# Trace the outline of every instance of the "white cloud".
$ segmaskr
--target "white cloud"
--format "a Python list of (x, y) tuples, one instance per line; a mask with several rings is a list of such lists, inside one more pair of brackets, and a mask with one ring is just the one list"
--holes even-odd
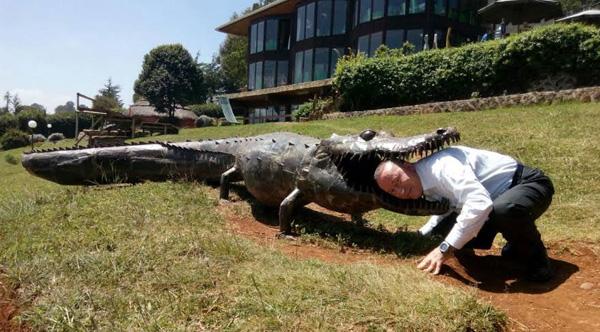
[(67, 101), (71, 101), (76, 102), (76, 95), (68, 95), (63, 93), (59, 93), (36, 89), (26, 89), (18, 88), (10, 90), (11, 95), (17, 94), (23, 105), (29, 105), (33, 103), (37, 103), (42, 105), (46, 108), (48, 113), (54, 113), (55, 108), (60, 105), (64, 105)]

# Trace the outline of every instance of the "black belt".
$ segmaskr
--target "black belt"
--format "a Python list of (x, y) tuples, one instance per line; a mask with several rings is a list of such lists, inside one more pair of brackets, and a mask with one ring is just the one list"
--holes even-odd
[(509, 188), (511, 188), (515, 186), (521, 182), (522, 175), (524, 166), (522, 164), (518, 163), (517, 162), (517, 167), (513, 176), (511, 184)]

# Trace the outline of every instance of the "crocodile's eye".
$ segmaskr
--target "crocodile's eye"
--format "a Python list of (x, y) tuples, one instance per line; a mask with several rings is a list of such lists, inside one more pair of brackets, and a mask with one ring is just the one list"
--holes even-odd
[(372, 139), (376, 136), (377, 132), (376, 132), (372, 130), (368, 129), (368, 130), (363, 131), (360, 135), (361, 138), (366, 141), (370, 141)]

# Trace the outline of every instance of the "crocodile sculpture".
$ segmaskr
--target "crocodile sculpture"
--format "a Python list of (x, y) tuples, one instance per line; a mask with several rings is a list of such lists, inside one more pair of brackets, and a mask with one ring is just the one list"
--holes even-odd
[(96, 148), (74, 148), (33, 151), (23, 155), (22, 164), (32, 174), (57, 183), (67, 185), (91, 185), (115, 183), (133, 183), (145, 181), (161, 181), (172, 179), (220, 181), (220, 198), (227, 199), (231, 182), (244, 181), (247, 190), (262, 204), (279, 207), (279, 225), (281, 233), (290, 234), (294, 209), (312, 202), (331, 210), (351, 214), (354, 220), (361, 220), (362, 213), (375, 209), (381, 208), (409, 215), (428, 215), (445, 213), (449, 207), (447, 201), (432, 202), (421, 198), (414, 200), (400, 200), (382, 191), (373, 180), (374, 171), (378, 164), (385, 160), (405, 161), (434, 152), (461, 138), (455, 128), (444, 128), (428, 134), (402, 138), (398, 138), (384, 132), (366, 130), (358, 135), (339, 136), (334, 134), (330, 138), (321, 140), (292, 133), (274, 133), (252, 137), (194, 141), (175, 143), (158, 142), (125, 144), (120, 146)]

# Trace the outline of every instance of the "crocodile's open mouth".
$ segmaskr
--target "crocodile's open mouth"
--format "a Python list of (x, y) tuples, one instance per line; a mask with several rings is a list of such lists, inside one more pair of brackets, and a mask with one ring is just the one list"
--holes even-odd
[[(404, 214), (421, 214), (416, 211), (447, 210), (447, 202), (432, 202), (422, 198), (414, 200), (401, 200), (382, 190), (377, 184), (374, 178), (375, 171), (381, 162), (386, 161), (404, 162), (427, 156), (444, 148), (454, 142), (460, 140), (460, 134), (453, 128), (446, 129), (439, 129), (436, 133), (408, 138), (385, 137), (377, 139), (377, 133), (365, 131), (359, 136), (372, 139), (366, 140), (369, 148), (359, 149), (355, 147), (354, 151), (344, 151), (333, 148), (328, 151), (330, 158), (337, 168), (338, 172), (342, 175), (347, 186), (356, 192), (375, 195), (384, 207), (391, 210), (401, 209)], [(414, 213), (406, 213), (408, 209)]]

